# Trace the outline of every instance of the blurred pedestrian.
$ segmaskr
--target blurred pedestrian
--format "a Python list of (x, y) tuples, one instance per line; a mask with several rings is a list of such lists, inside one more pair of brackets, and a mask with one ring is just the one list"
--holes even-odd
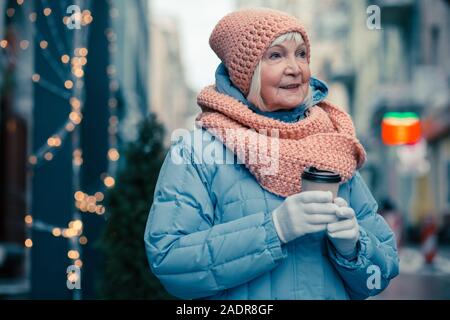
[(432, 264), (437, 253), (438, 247), (438, 237), (437, 232), (438, 230), (436, 220), (432, 213), (428, 213), (421, 221), (421, 249), (424, 256), (425, 262), (430, 265)]
[(380, 213), (386, 221), (394, 233), (396, 238), (397, 249), (400, 250), (402, 243), (402, 236), (403, 222), (402, 218), (401, 213), (396, 207), (392, 200), (388, 198), (386, 198), (381, 201), (380, 209)]
[[(201, 141), (214, 137), (209, 145), (197, 148), (194, 131), (191, 140), (184, 138), (174, 142), (161, 170), (146, 228), (145, 241), (151, 269), (170, 293), (180, 298), (231, 299), (363, 299), (381, 292), (398, 273), (398, 259), (394, 235), (386, 223), (376, 212), (377, 204), (358, 171), (365, 161), (365, 151), (357, 139), (351, 117), (340, 108), (325, 100), (328, 90), (324, 82), (312, 77), (309, 64), (311, 55), (309, 38), (302, 24), (295, 18), (282, 12), (268, 9), (248, 9), (229, 14), (219, 21), (209, 39), (210, 46), (222, 61), (216, 72), (216, 84), (203, 89), (196, 100), (203, 111), (197, 119), (203, 135)], [(334, 200), (330, 191), (302, 191), (300, 175), (307, 166), (338, 172), (342, 179), (338, 195)], [(266, 164), (251, 160), (268, 158), (276, 163), (276, 170), (267, 174)], [(279, 147), (276, 156), (268, 155), (263, 140)], [(377, 269), (380, 286), (368, 286), (368, 278)], [(223, 163), (223, 155), (239, 158), (239, 163)], [(206, 153), (215, 159), (213, 163), (202, 161)]]

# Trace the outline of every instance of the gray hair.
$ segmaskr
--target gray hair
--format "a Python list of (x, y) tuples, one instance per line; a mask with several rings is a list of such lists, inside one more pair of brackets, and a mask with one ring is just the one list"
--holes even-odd
[[(261, 73), (260, 75), (261, 67), (261, 59), (255, 69), (252, 79), (249, 92), (247, 99), (262, 111), (269, 111), (263, 100), (261, 96)], [(269, 47), (269, 48), (282, 43), (286, 41), (295, 41), (296, 44), (300, 44), (304, 42), (302, 37), (300, 33), (296, 32), (290, 32), (282, 35), (275, 39)], [(306, 103), (307, 107), (310, 107), (312, 103), (312, 92), (308, 89), (308, 93), (303, 102)]]

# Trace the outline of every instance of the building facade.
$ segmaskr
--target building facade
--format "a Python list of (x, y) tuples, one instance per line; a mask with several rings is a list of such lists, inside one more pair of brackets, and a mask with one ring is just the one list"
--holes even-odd
[(179, 26), (176, 19), (169, 16), (154, 16), (151, 25), (151, 41), (150, 78), (149, 86), (150, 98), (150, 110), (156, 114), (158, 118), (164, 125), (166, 130), (165, 141), (167, 146), (170, 142), (170, 138), (173, 131), (180, 128), (192, 129), (194, 124), (192, 118), (199, 110), (196, 106), (196, 97), (195, 93), (189, 86), (186, 79), (184, 63), (181, 54), (179, 34)]
[(0, 1), (5, 10), (0, 10), (0, 52), (2, 88), (0, 95), (1, 143), (1, 184), (6, 187), (1, 190), (0, 233), (0, 296), (10, 298), (57, 299), (92, 299), (96, 297), (97, 280), (102, 272), (102, 260), (95, 243), (101, 235), (107, 215), (101, 203), (108, 189), (114, 187), (114, 175), (120, 163), (119, 150), (122, 143), (136, 138), (136, 124), (146, 116), (148, 111), (148, 74), (146, 70), (149, 48), (147, 0), (126, 1), (102, 0), (57, 1), (11, 1)]

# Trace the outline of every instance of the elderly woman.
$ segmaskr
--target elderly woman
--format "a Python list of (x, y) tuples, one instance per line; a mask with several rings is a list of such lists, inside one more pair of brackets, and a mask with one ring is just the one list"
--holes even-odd
[[(149, 263), (153, 272), (172, 296), (188, 299), (363, 299), (380, 293), (398, 273), (398, 258), (394, 235), (377, 211), (377, 204), (357, 170), (365, 163), (365, 151), (357, 139), (351, 117), (340, 108), (324, 100), (328, 90), (325, 83), (310, 76), (310, 45), (306, 31), (296, 18), (278, 11), (267, 9), (250, 9), (232, 13), (221, 19), (210, 36), (210, 46), (222, 61), (216, 72), (216, 84), (201, 91), (197, 101), (202, 110), (196, 121), (201, 137), (193, 130), (190, 135), (173, 143), (160, 172), (145, 232), (145, 241)], [(338, 173), (341, 178), (337, 198), (328, 191), (302, 191), (301, 173), (309, 166)], [(223, 162), (223, 158), (235, 160)]]

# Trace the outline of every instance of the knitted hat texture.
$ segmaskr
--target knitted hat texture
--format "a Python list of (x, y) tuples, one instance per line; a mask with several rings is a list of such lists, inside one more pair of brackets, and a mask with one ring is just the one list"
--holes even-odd
[(293, 32), (297, 32), (301, 34), (307, 49), (307, 61), (310, 62), (310, 43), (305, 29), (298, 19), (286, 13), (271, 9), (259, 8), (242, 10), (231, 13), (222, 18), (215, 27), (210, 37), (209, 42), (211, 47), (216, 54), (226, 66), (229, 72), (231, 80), (235, 86), (239, 88), (243, 94), (248, 95), (253, 74), (255, 69), (265, 52), (276, 38), (286, 33)]

